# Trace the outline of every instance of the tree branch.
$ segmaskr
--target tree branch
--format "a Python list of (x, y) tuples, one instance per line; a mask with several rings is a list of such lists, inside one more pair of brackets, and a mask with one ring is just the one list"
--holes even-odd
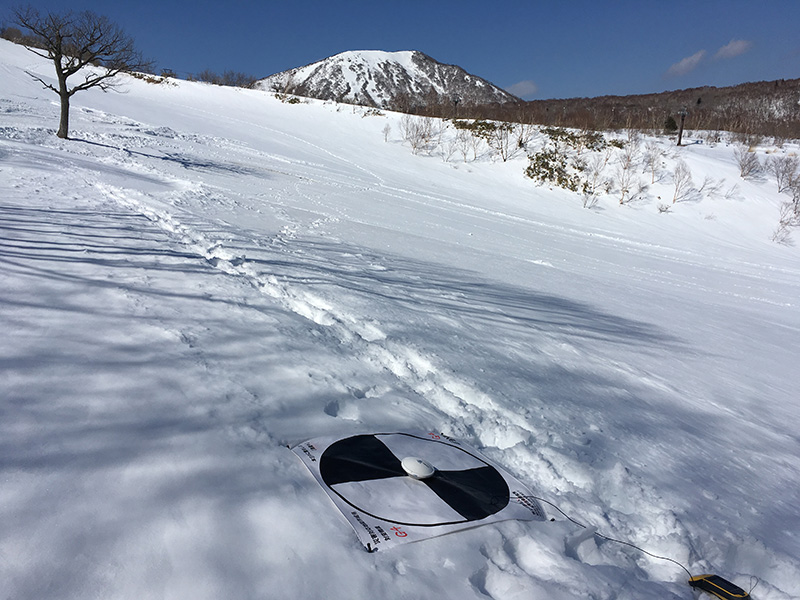
[(58, 89), (53, 86), (52, 84), (48, 83), (38, 76), (34, 74), (29, 71), (24, 71), (36, 81), (42, 84), (46, 88), (58, 93)]

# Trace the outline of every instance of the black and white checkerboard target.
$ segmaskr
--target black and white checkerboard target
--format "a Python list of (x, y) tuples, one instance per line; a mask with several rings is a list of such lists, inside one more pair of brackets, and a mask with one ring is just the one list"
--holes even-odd
[(363, 434), (339, 439), (319, 438), (298, 445), (293, 450), (303, 461), (351, 525), (366, 548), (371, 550), (440, 535), (462, 528), (509, 519), (544, 520), (544, 512), (521, 482), (498, 466), (492, 464), (476, 450), (457, 440), (435, 433), (396, 432)]

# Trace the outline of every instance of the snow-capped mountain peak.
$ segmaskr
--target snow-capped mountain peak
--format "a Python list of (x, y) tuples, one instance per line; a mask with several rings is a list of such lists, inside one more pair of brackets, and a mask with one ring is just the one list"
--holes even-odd
[(518, 98), (477, 76), (468, 73), (460, 67), (441, 63), (419, 51), (406, 51), (390, 52), (374, 50), (344, 52), (312, 64), (275, 74), (260, 81), (257, 87), (314, 98), (386, 108), (406, 109), (438, 102), (450, 102), (457, 98), (462, 104), (471, 105), (518, 102)]

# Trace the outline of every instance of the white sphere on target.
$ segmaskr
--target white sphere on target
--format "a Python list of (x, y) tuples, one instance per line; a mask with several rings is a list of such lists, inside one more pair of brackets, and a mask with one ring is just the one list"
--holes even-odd
[(435, 473), (435, 468), (428, 462), (423, 459), (415, 457), (407, 457), (401, 460), (401, 466), (403, 469), (411, 478), (420, 480), (431, 477)]

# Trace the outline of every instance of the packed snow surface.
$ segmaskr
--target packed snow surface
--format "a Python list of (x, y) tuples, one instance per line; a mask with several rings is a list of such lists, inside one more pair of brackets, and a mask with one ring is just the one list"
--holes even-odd
[[(400, 116), (319, 102), (282, 103), (271, 94), (173, 80), (157, 85), (127, 77), (119, 93), (83, 92), (73, 96), (71, 140), (57, 139), (58, 98), (30, 77), (54, 78), (52, 66), (19, 46), (0, 42), (0, 598), (315, 598), (692, 599), (686, 573), (673, 564), (591, 535), (545, 504), (551, 522), (507, 521), (369, 555), (306, 469), (287, 447), (317, 436), (414, 429), (440, 431), (476, 446), (578, 522), (684, 564), (694, 574), (715, 572), (753, 591), (758, 599), (786, 600), (800, 596), (800, 449), (797, 365), (800, 361), (800, 250), (771, 240), (784, 197), (769, 178), (741, 181), (730, 145), (656, 140), (665, 152), (661, 177), (636, 201), (621, 207), (612, 193), (587, 210), (578, 195), (524, 178), (525, 155), (504, 162), (485, 153), (464, 160), (437, 150), (414, 154), (400, 136)], [(690, 166), (696, 184), (710, 176), (721, 190), (657, 210), (672, 199), (671, 169), (679, 158)], [(798, 152), (797, 145), (756, 148), (760, 154)]]

